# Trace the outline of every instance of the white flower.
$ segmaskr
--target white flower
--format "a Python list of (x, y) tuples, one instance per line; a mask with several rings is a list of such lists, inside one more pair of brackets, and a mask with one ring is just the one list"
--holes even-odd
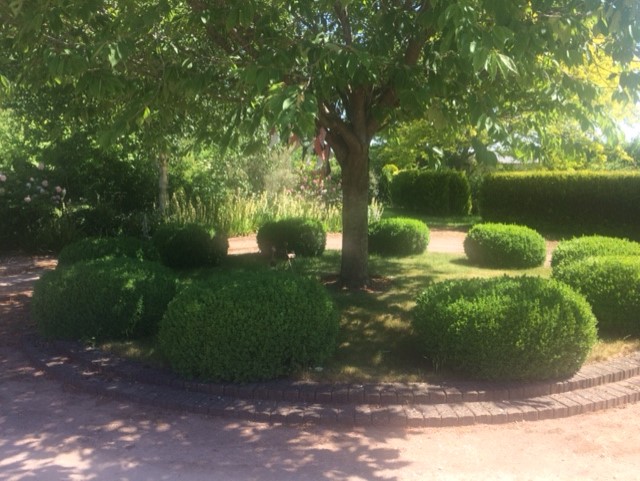
[(45, 166), (44, 162), (39, 162), (37, 167), (39, 171), (40, 170), (44, 170)]
[(6, 175), (2, 174), (0, 174), (0, 180), (1, 182), (5, 182), (7, 178)]
[(31, 197), (29, 196), (27, 196), (24, 198), (24, 202), (29, 203), (31, 202)]
[(56, 186), (55, 189), (56, 193), (61, 193), (63, 189), (59, 186)]
[(28, 180), (30, 180), (30, 182), (34, 182), (36, 180), (32, 177)]
[(27, 182), (26, 185), (27, 188), (31, 188), (31, 182)]
[(48, 188), (48, 184), (49, 184), (47, 180), (43, 180), (41, 183), (42, 186), (46, 188), (47, 186)]

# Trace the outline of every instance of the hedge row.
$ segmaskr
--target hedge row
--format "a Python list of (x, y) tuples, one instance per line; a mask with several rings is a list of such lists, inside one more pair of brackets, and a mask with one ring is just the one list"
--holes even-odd
[(334, 352), (339, 324), (339, 317), (327, 292), (319, 282), (277, 271), (260, 271), (256, 272), (238, 272), (194, 284), (179, 294), (170, 305), (162, 321), (159, 336), (159, 348), (174, 370), (185, 376), (211, 380), (242, 381), (267, 380), (291, 374), (301, 368), (318, 366)]
[(584, 234), (602, 233), (609, 234), (623, 234), (636, 237), (640, 234), (640, 173), (618, 172), (584, 172), (578, 173), (528, 172), (526, 173), (499, 173), (488, 176), (481, 186), (479, 198), (481, 215), (485, 221), (524, 224), (537, 229), (553, 229), (561, 233)]
[(470, 378), (494, 380), (540, 380), (572, 375), (579, 369), (596, 340), (596, 320), (586, 300), (569, 287), (557, 281), (535, 277), (504, 278), (450, 280), (431, 285), (418, 297), (413, 324), (426, 357), (437, 367), (448, 369)]
[(465, 254), (472, 263), (487, 267), (502, 268), (525, 268), (541, 266), (544, 262), (546, 257), (546, 241), (538, 232), (525, 226), (494, 223), (485, 223), (476, 225), (470, 229), (464, 241)]
[(430, 237), (430, 232), (428, 226), (424, 223), (416, 219), (404, 218), (387, 218), (371, 224), (368, 231), (369, 252), (373, 254), (378, 254), (382, 256), (396, 256), (400, 257), (421, 254), (425, 251), (428, 245)]
[(468, 215), (471, 211), (471, 191), (465, 172), (448, 171), (404, 170), (399, 172), (392, 177), (390, 189), (392, 205), (411, 211), (427, 215), (441, 216), (456, 215)]

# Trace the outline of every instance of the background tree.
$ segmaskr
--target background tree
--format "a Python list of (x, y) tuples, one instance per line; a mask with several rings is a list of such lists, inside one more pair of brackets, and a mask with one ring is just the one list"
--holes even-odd
[[(211, 114), (230, 112), (223, 123), (228, 133), (247, 132), (264, 122), (279, 126), (281, 132), (311, 133), (321, 126), (341, 168), (343, 196), (343, 241), (341, 277), (344, 284), (353, 288), (368, 283), (367, 213), (370, 145), (376, 134), (403, 117), (419, 116), (446, 103), (458, 112), (466, 112), (470, 124), (482, 128), (491, 137), (509, 137), (508, 119), (522, 111), (540, 111), (578, 96), (580, 109), (574, 113), (588, 119), (593, 111), (593, 89), (588, 80), (572, 76), (566, 69), (591, 62), (594, 48), (624, 67), (635, 58), (640, 37), (639, 4), (629, 0), (397, 0), (360, 1), (262, 0), (236, 1), (169, 0), (164, 2), (95, 0), (73, 4), (63, 1), (14, 0), (0, 12), (0, 28), (12, 60), (20, 72), (14, 79), (39, 85), (46, 81), (73, 85), (77, 96), (114, 102), (111, 111), (118, 125), (128, 125), (137, 118), (143, 126), (150, 114), (171, 121), (188, 113), (200, 134), (216, 134), (220, 127)], [(638, 73), (622, 71), (619, 78), (620, 94), (638, 89)]]

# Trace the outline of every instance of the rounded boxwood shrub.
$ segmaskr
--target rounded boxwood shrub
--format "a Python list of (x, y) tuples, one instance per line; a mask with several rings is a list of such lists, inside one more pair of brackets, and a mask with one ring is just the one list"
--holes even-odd
[(191, 285), (181, 292), (170, 305), (162, 321), (158, 338), (161, 351), (175, 371), (187, 377), (229, 381), (266, 380), (288, 375), (301, 368), (318, 365), (328, 358), (335, 348), (339, 320), (332, 301), (323, 286), (317, 282), (282, 272), (265, 270), (256, 272), (237, 272)]
[(226, 236), (219, 234), (214, 235), (198, 224), (190, 223), (186, 224), (165, 224), (159, 227), (154, 234), (153, 241), (158, 250), (163, 264), (176, 269), (191, 268), (216, 265), (227, 255), (228, 243)]
[(570, 262), (565, 261), (555, 267), (553, 271), (553, 278), (566, 283), (585, 296), (587, 300), (591, 305), (601, 331), (609, 334), (622, 335), (640, 335), (640, 256), (601, 256), (587, 258)]
[(472, 263), (487, 267), (506, 268), (526, 268), (539, 266), (543, 264), (546, 257), (546, 244), (544, 239), (537, 231), (523, 226), (494, 223), (476, 224), (470, 229), (464, 241), (464, 249), (468, 258)]
[(32, 308), (32, 313), (40, 331), (46, 337), (60, 339), (87, 339), (104, 340), (131, 339), (149, 336), (157, 332), (159, 322), (176, 291), (176, 282), (172, 271), (157, 263), (122, 257), (85, 262), (81, 261), (46, 273), (35, 283)]
[(372, 253), (387, 256), (406, 256), (424, 253), (428, 245), (430, 233), (426, 224), (416, 219), (402, 218), (388, 218), (372, 223), (369, 227), (369, 251)]
[(620, 238), (593, 235), (574, 238), (570, 240), (560, 242), (552, 254), (551, 265), (554, 268), (562, 263), (576, 261), (595, 256), (640, 256), (640, 243)]
[(304, 218), (287, 218), (280, 220), (267, 222), (260, 227), (257, 234), (257, 241), (260, 251), (265, 255), (283, 256), (290, 252), (300, 256), (320, 256), (324, 252), (326, 244), (326, 232), (321, 222), (317, 220)]
[(127, 257), (142, 260), (159, 260), (159, 255), (157, 250), (151, 242), (132, 237), (104, 237), (100, 238), (85, 238), (64, 247), (61, 251), (58, 257), (58, 265), (68, 265), (80, 261), (87, 261), (105, 258), (120, 257)]
[(596, 339), (596, 319), (585, 299), (568, 286), (552, 279), (525, 276), (515, 278), (505, 277), (482, 279), (451, 280), (431, 285), (419, 295), (414, 312), (413, 325), (425, 353), (436, 365), (475, 379), (494, 380), (542, 380), (572, 375), (580, 368)]

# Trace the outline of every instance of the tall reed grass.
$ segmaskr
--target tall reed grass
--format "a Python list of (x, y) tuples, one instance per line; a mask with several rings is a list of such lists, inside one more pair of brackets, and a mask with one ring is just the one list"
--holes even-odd
[(238, 192), (230, 194), (222, 201), (213, 199), (205, 200), (198, 198), (189, 199), (181, 191), (173, 195), (168, 210), (168, 220), (181, 223), (193, 222), (226, 232), (230, 236), (246, 235), (256, 232), (262, 224), (268, 221), (291, 217), (302, 217), (320, 220), (328, 232), (340, 232), (342, 227), (341, 206), (328, 204), (319, 199), (311, 200), (295, 194), (286, 192), (276, 193), (245, 194)]

